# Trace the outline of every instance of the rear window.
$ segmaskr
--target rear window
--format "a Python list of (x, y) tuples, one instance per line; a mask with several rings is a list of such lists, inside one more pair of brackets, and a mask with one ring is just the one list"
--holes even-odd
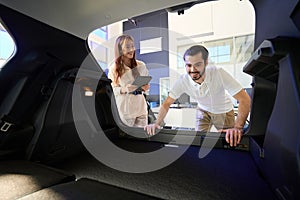
[[(254, 49), (255, 23), (255, 12), (252, 4), (248, 1), (235, 1), (222, 0), (196, 4), (189, 9), (178, 11), (180, 10), (165, 9), (123, 20), (119, 22), (97, 29), (90, 34), (89, 39), (89, 45), (93, 54), (101, 67), (107, 74), (110, 66), (114, 63), (114, 46), (116, 38), (123, 34), (130, 34), (134, 39), (137, 59), (143, 61), (146, 65), (152, 79), (150, 83), (150, 89), (147, 95), (148, 102), (154, 112), (157, 113), (161, 104), (166, 98), (170, 89), (180, 75), (185, 73), (185, 65), (182, 57), (185, 50), (190, 47), (196, 44), (204, 45), (208, 49), (210, 54), (209, 58), (211, 63), (223, 68), (239, 81), (244, 88), (251, 88), (252, 77), (243, 72), (243, 67), (250, 57)], [(182, 107), (180, 110), (171, 108), (165, 120), (167, 126), (176, 128), (180, 127), (193, 130), (195, 126), (195, 108), (197, 104), (196, 100), (185, 96), (178, 101)], [(234, 106), (238, 103), (233, 100)]]
[(10, 57), (12, 56), (15, 50), (15, 44), (12, 38), (6, 30), (0, 22), (0, 71)]

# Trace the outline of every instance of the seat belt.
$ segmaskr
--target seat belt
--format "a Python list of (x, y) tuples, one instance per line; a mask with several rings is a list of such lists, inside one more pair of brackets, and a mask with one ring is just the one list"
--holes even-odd
[(5, 134), (12, 132), (16, 127), (16, 129), (24, 127), (31, 125), (31, 121), (35, 113), (42, 101), (48, 98), (51, 92), (51, 88), (49, 86), (53, 77), (58, 74), (58, 73), (62, 67), (62, 62), (55, 58), (51, 57), (44, 65), (44, 67), (40, 70), (41, 72), (29, 83), (23, 91), (21, 91), (20, 96), (16, 101), (9, 113), (3, 115), (0, 120), (0, 133)]

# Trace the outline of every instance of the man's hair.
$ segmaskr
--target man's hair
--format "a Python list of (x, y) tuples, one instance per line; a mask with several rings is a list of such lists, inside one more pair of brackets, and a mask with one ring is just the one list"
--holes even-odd
[(203, 61), (207, 61), (209, 53), (207, 49), (204, 46), (200, 45), (195, 45), (186, 50), (183, 56), (184, 61), (185, 61), (185, 57), (188, 56), (193, 56), (201, 52), (202, 54), (202, 58), (205, 60)]

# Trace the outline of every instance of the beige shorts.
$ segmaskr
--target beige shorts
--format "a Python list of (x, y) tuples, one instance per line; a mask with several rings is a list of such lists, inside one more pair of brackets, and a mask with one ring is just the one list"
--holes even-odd
[(218, 114), (214, 114), (210, 112), (203, 110), (197, 107), (196, 122), (196, 131), (201, 131), (206, 132), (210, 131), (211, 127), (214, 125), (218, 130), (223, 129), (231, 128), (234, 127), (235, 119), (234, 110), (232, 110), (226, 113)]

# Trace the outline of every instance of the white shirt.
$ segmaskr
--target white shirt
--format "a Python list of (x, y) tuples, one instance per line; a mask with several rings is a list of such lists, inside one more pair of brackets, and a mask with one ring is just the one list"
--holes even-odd
[(192, 80), (192, 79), (188, 73), (181, 75), (180, 79), (176, 81), (176, 82), (171, 90), (170, 89), (169, 96), (174, 99), (179, 98), (181, 94), (186, 93), (192, 98), (197, 100), (198, 106), (199, 108), (215, 114), (226, 113), (233, 109), (233, 104), (230, 97), (228, 93), (232, 96), (238, 93), (242, 88), (241, 84), (237, 81), (228, 73), (224, 70), (215, 66), (206, 66), (205, 77), (203, 83), (199, 84)]
[[(130, 119), (138, 117), (144, 115), (148, 115), (147, 104), (145, 99), (143, 95), (123, 94), (120, 93), (121, 87), (125, 87), (129, 84), (132, 84), (134, 80), (131, 69), (128, 66), (124, 65), (125, 67), (125, 72), (122, 76), (118, 78), (118, 81), (119, 85), (117, 86), (112, 85), (115, 96), (115, 98), (118, 109), (121, 119), (125, 118), (126, 119)], [(141, 76), (148, 76), (149, 73), (144, 62), (140, 61), (137, 60), (137, 65), (136, 67), (138, 71)], [(111, 66), (109, 70), (108, 77), (113, 80), (114, 80), (114, 66)]]

